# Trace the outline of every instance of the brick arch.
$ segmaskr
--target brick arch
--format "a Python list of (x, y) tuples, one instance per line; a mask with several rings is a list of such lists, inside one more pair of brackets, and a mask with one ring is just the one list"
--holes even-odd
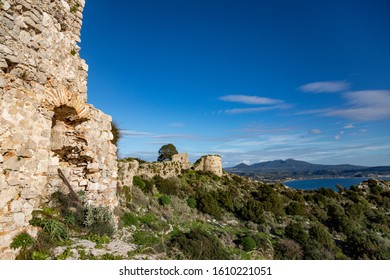
[(46, 100), (53, 108), (57, 108), (63, 106), (67, 106), (75, 109), (78, 118), (83, 119), (87, 119), (89, 116), (89, 106), (76, 94), (72, 93), (63, 85), (59, 85), (55, 87), (49, 82), (45, 87)]

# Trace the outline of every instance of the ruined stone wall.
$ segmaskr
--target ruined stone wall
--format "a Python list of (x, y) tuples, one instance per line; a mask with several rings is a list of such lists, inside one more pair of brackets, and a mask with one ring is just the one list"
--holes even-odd
[(163, 178), (175, 177), (182, 174), (182, 171), (191, 169), (199, 171), (211, 172), (219, 176), (223, 175), (221, 156), (215, 155), (203, 156), (193, 165), (188, 159), (188, 154), (184, 153), (172, 156), (172, 161), (145, 163), (140, 163), (136, 160), (128, 161), (119, 161), (118, 165), (119, 167), (119, 186), (127, 186), (131, 187), (133, 184), (133, 176), (143, 176), (151, 178), (157, 175)]
[(188, 154), (178, 154), (177, 156), (172, 158), (172, 161), (157, 162), (145, 163), (140, 163), (136, 160), (128, 161), (118, 161), (119, 173), (119, 186), (132, 186), (134, 176), (143, 176), (151, 178), (157, 175), (163, 178), (175, 177), (181, 174), (183, 170), (189, 169), (193, 166), (188, 160)]
[(223, 174), (222, 164), (222, 160), (220, 156), (218, 155), (208, 155), (200, 158), (194, 165), (194, 170), (207, 172), (211, 172), (219, 176), (222, 176)]
[(81, 191), (85, 193), (85, 202), (91, 204), (103, 204), (113, 208), (117, 205), (116, 192), (117, 175), (116, 148), (111, 142), (111, 118), (87, 103), (87, 65), (79, 56), (80, 31), (85, 0), (0, 0), (0, 259), (12, 259), (16, 253), (8, 247), (14, 236), (25, 230), (34, 233), (34, 228), (29, 226), (32, 211), (50, 200), (50, 196), (53, 192), (64, 189), (64, 184), (58, 175), (58, 168), (62, 171), (76, 193)]

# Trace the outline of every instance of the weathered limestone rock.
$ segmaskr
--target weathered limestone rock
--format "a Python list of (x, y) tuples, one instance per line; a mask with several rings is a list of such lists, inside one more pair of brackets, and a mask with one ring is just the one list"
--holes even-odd
[(62, 180), (58, 175), (58, 169), (62, 170), (75, 192), (84, 191), (86, 202), (97, 205), (104, 204), (112, 209), (118, 204), (116, 196), (117, 175), (116, 148), (111, 142), (111, 118), (87, 103), (87, 64), (79, 56), (80, 29), (85, 1), (75, 0), (79, 5), (69, 5), (69, 1), (61, 0), (0, 0), (1, 5), (0, 14), (0, 259), (11, 259), (18, 253), (8, 247), (13, 238), (22, 231), (37, 232), (29, 224), (32, 211), (40, 205), (42, 201), (48, 202), (52, 193), (65, 188)]

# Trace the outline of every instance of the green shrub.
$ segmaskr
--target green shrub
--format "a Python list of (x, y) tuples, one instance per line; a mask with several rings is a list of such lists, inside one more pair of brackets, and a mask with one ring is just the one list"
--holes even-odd
[(286, 213), (289, 215), (299, 215), (301, 216), (305, 215), (305, 210), (304, 206), (300, 203), (293, 201), (286, 207)]
[(66, 229), (59, 221), (55, 220), (44, 220), (41, 226), (42, 226), (42, 229), (47, 232), (52, 240), (63, 241), (67, 240), (69, 238), (68, 233)]
[(207, 193), (205, 194), (199, 198), (199, 203), (198, 207), (201, 212), (202, 210), (202, 212), (210, 215), (217, 219), (221, 219), (222, 215), (222, 211), (220, 207), (219, 206), (218, 202), (212, 193)]
[(163, 196), (159, 197), (159, 203), (164, 206), (166, 205), (170, 205), (171, 203), (171, 197), (166, 195), (161, 195)]
[(241, 244), (243, 247), (244, 251), (250, 251), (254, 250), (257, 246), (257, 245), (255, 241), (252, 237), (246, 236), (241, 239)]
[(32, 254), (32, 259), (35, 260), (47, 260), (49, 258), (49, 254), (45, 252), (38, 251), (34, 251)]
[(236, 197), (232, 191), (226, 191), (219, 194), (218, 200), (220, 203), (220, 205), (230, 212), (234, 212), (235, 210), (235, 206), (234, 201), (236, 198)]
[(154, 180), (152, 179), (144, 179), (145, 185), (143, 192), (147, 194), (148, 194), (152, 193), (154, 185)]
[(107, 235), (91, 234), (87, 236), (87, 240), (89, 240), (96, 243), (96, 245), (95, 247), (100, 249), (104, 247), (102, 246), (111, 242), (111, 240)]
[(133, 179), (133, 184), (138, 187), (142, 190), (144, 190), (146, 185), (146, 184), (143, 179), (139, 176), (134, 176)]
[(88, 206), (85, 212), (84, 224), (91, 232), (95, 234), (106, 235), (110, 237), (112, 236), (115, 230), (111, 212), (108, 207), (96, 206)]
[(256, 193), (252, 193), (253, 197), (262, 204), (262, 208), (266, 211), (271, 211), (274, 215), (279, 216), (283, 216), (285, 215), (284, 208), (284, 204), (282, 199), (280, 195), (275, 191), (275, 187), (271, 185), (265, 185), (261, 187), (260, 186)]
[(139, 221), (138, 217), (134, 214), (130, 213), (125, 213), (122, 217), (121, 219), (122, 223), (123, 226), (128, 227), (134, 225), (134, 226), (138, 225)]
[(133, 240), (135, 244), (140, 245), (147, 246), (151, 246), (155, 245), (159, 243), (159, 238), (155, 236), (152, 232), (148, 231), (138, 231), (133, 234)]
[(54, 259), (58, 260), (64, 260), (68, 259), (68, 258), (73, 256), (73, 253), (69, 247), (67, 248), (66, 249), (66, 250), (60, 254)]
[(252, 221), (256, 223), (262, 223), (264, 220), (263, 215), (264, 211), (261, 203), (252, 198), (249, 198), (245, 206), (241, 208), (240, 214), (245, 220)]
[(147, 224), (145, 225), (151, 226), (153, 222), (157, 221), (156, 220), (156, 217), (151, 213), (149, 213), (139, 218), (139, 221), (143, 224)]
[(156, 186), (156, 187), (160, 193), (168, 195), (174, 195), (178, 196), (179, 195), (180, 187), (180, 182), (176, 177), (172, 177), (168, 178), (165, 179), (159, 176), (155, 176), (154, 179)]
[(187, 205), (191, 208), (196, 208), (197, 206), (197, 202), (193, 197), (189, 197), (187, 200)]
[(31, 237), (27, 232), (23, 232), (21, 233), (15, 237), (10, 245), (10, 248), (15, 249), (22, 248), (20, 249), (25, 250), (33, 245), (34, 245), (35, 241), (33, 237)]
[(326, 222), (327, 226), (339, 232), (350, 233), (354, 230), (357, 226), (353, 219), (349, 218), (345, 213), (345, 211), (343, 207), (336, 203), (331, 203), (327, 205), (327, 214), (328, 218)]
[(377, 233), (359, 231), (355, 231), (349, 235), (345, 242), (343, 250), (350, 258), (354, 259), (358, 259), (369, 260), (367, 259), (376, 260), (386, 260), (390, 259), (390, 247), (389, 242), (380, 237)]
[(175, 252), (174, 248), (178, 250), (182, 253), (184, 259), (201, 260), (226, 260), (231, 259), (231, 257), (223, 245), (215, 236), (200, 228), (193, 228), (190, 232), (186, 233), (182, 233), (176, 236), (172, 239), (170, 244), (171, 248), (171, 253)]
[(120, 256), (116, 256), (112, 254), (107, 253), (105, 254), (104, 254), (100, 256), (99, 255), (99, 260), (123, 260), (123, 257)]
[(321, 224), (316, 223), (310, 228), (309, 232), (310, 238), (318, 242), (324, 246), (328, 248), (333, 247), (334, 245), (334, 243), (332, 237), (325, 227)]
[(295, 241), (301, 245), (301, 246), (305, 244), (309, 238), (309, 236), (308, 234), (303, 227), (301, 223), (295, 222), (291, 222), (293, 223), (288, 224), (285, 229), (285, 236)]

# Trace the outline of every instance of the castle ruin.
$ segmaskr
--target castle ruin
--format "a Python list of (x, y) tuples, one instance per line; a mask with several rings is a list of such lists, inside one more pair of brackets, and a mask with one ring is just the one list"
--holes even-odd
[(51, 194), (65, 187), (64, 180), (58, 173), (62, 173), (75, 192), (84, 192), (86, 204), (105, 205), (113, 209), (118, 203), (116, 195), (117, 175), (116, 147), (112, 144), (111, 117), (103, 113), (87, 103), (87, 76), (88, 66), (79, 56), (80, 31), (82, 22), (82, 12), (85, 4), (85, 0), (0, 0), (0, 185), (0, 259), (13, 259), (16, 251), (9, 249), (9, 245), (14, 237), (21, 232), (26, 230), (34, 235), (34, 228), (29, 225), (33, 210), (49, 200)]

